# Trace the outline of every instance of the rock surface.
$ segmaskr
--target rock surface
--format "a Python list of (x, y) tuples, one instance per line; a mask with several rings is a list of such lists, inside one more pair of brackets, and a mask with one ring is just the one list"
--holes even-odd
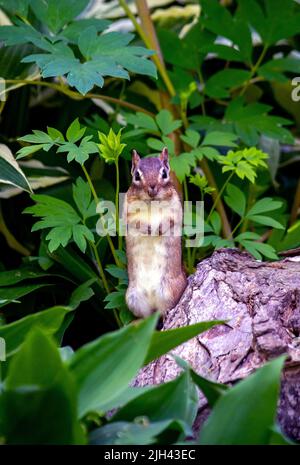
[[(163, 330), (170, 329), (209, 320), (226, 320), (227, 324), (217, 326), (176, 348), (173, 353), (186, 360), (202, 376), (221, 383), (233, 383), (245, 377), (269, 360), (283, 353), (288, 354), (282, 379), (281, 395), (278, 407), (278, 418), (283, 430), (291, 438), (300, 440), (300, 257), (294, 257), (271, 263), (264, 263), (257, 261), (249, 254), (235, 249), (222, 249), (217, 251), (209, 258), (198, 264), (196, 272), (189, 278), (189, 283), (178, 305), (165, 315)], [(142, 369), (135, 381), (134, 385), (141, 386), (166, 382), (177, 376), (180, 370), (172, 357), (168, 355), (160, 358)], [(208, 405), (204, 396), (200, 395), (198, 416), (194, 428), (199, 429), (208, 412)]]

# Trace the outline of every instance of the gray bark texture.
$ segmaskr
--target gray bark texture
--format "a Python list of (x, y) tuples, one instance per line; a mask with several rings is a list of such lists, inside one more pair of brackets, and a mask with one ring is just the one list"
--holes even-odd
[[(284, 432), (291, 438), (300, 440), (300, 257), (287, 258), (280, 261), (269, 263), (257, 261), (249, 254), (235, 249), (222, 249), (217, 251), (209, 258), (199, 263), (196, 271), (189, 279), (188, 285), (177, 306), (166, 314), (162, 331), (209, 320), (226, 320), (229, 324), (216, 326), (211, 329), (176, 348), (171, 352), (184, 359), (202, 376), (221, 383), (233, 384), (247, 376), (267, 361), (283, 353), (288, 354), (282, 378), (281, 393), (278, 408), (278, 419)], [(179, 374), (180, 369), (171, 356), (166, 355), (153, 362), (141, 370), (134, 383), (135, 386), (158, 384), (171, 380)], [(198, 431), (209, 412), (207, 401), (204, 396), (200, 393), (198, 416), (194, 427)]]

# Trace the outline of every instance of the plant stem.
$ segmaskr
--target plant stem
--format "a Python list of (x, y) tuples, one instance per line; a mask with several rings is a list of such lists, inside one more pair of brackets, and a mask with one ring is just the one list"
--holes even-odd
[[(92, 242), (88, 241), (93, 251), (98, 267), (99, 274), (103, 282), (103, 284), (108, 295), (110, 292), (109, 285), (108, 285), (102, 265), (98, 252), (96, 245)], [(123, 326), (122, 325), (118, 313), (116, 309), (113, 309), (114, 316), (119, 327)]]
[(132, 22), (137, 32), (143, 41), (147, 48), (151, 50), (155, 50), (158, 54), (153, 55), (152, 59), (156, 66), (171, 97), (175, 96), (176, 92), (172, 83), (168, 75), (162, 56), (159, 44), (150, 14), (146, 0), (137, 0), (135, 1), (139, 16), (143, 27), (139, 24), (134, 15), (131, 11), (125, 0), (119, 0), (119, 3), (122, 7), (128, 17)]
[(234, 234), (243, 222), (244, 220), (244, 218), (241, 218), (239, 222), (237, 224), (232, 231), (231, 235), (226, 238), (229, 239), (233, 238)]
[[(187, 253), (188, 269), (189, 273), (192, 273), (193, 264), (192, 260), (191, 249), (190, 247), (187, 247)], [(185, 201), (189, 202), (188, 201), (188, 188), (186, 179), (184, 179), (183, 184), (184, 189), (184, 193)], [(189, 213), (189, 210), (188, 211)]]
[[(216, 208), (219, 202), (226, 187), (233, 176), (234, 174), (234, 172), (232, 172), (228, 177), (227, 179), (218, 193), (215, 199), (212, 207), (210, 211), (206, 221), (208, 222), (211, 217), (212, 214)], [(232, 234), (230, 230), (230, 235)]]
[[(88, 172), (87, 171), (84, 165), (82, 165), (82, 168), (87, 180), (91, 190), (93, 196), (96, 203), (97, 206), (99, 202), (99, 199), (96, 192), (93, 184)], [(116, 254), (115, 248), (111, 238), (109, 234), (106, 235), (106, 236), (114, 259), (117, 266), (121, 267), (121, 265)], [(100, 218), (102, 222), (102, 215), (100, 215)]]
[(251, 67), (251, 74), (248, 80), (245, 84), (241, 91), (240, 95), (243, 95), (251, 83), (252, 81), (252, 79), (260, 65), (265, 56), (266, 53), (268, 49), (268, 44), (264, 44), (264, 46), (260, 55), (258, 59), (255, 64)]
[(110, 292), (110, 291), (103, 268), (99, 255), (96, 245), (93, 242), (89, 241), (90, 246), (92, 249), (97, 263), (99, 274), (100, 277), (103, 283), (105, 289), (108, 295)]
[(134, 111), (142, 112), (151, 116), (155, 116), (153, 113), (146, 110), (144, 108), (126, 101), (121, 100), (110, 96), (95, 94), (97, 93), (88, 93), (83, 95), (75, 91), (70, 90), (67, 86), (63, 86), (52, 82), (36, 80), (9, 79), (4, 81), (8, 84), (14, 84), (33, 85), (52, 88), (53, 89), (68, 96), (73, 99), (78, 100), (82, 100), (87, 98), (92, 99), (97, 99), (105, 101), (128, 108)]
[(222, 222), (222, 228), (224, 237), (228, 237), (231, 233), (231, 229), (223, 203), (220, 194), (219, 190), (213, 175), (206, 160), (204, 159), (199, 163), (207, 179), (209, 186), (215, 189), (211, 194), (214, 200), (214, 204), (221, 218)]

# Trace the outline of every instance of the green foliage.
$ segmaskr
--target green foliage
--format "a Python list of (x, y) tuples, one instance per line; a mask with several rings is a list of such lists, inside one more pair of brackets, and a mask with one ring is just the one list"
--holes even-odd
[(33, 195), (32, 198), (36, 203), (35, 205), (26, 209), (24, 213), (30, 213), (43, 219), (33, 226), (32, 231), (37, 231), (43, 229), (50, 229), (46, 237), (49, 242), (48, 246), (50, 252), (53, 252), (61, 246), (65, 247), (72, 239), (83, 253), (86, 250), (87, 242), (94, 242), (94, 237), (92, 232), (85, 224), (86, 219), (90, 217), (95, 216), (96, 212), (95, 203), (91, 199), (91, 193), (86, 183), (79, 177), (77, 183), (73, 185), (73, 194), (74, 200), (79, 211), (79, 213), (68, 203), (57, 198), (45, 195)]
[(243, 180), (245, 178), (254, 184), (257, 174), (255, 168), (262, 167), (266, 168), (267, 166), (264, 160), (268, 158), (268, 156), (260, 150), (253, 148), (236, 151), (237, 152), (229, 151), (225, 157), (219, 157), (219, 164), (224, 165), (221, 172), (226, 172), (231, 171)]
[[(202, 377), (182, 360), (174, 357), (181, 370), (179, 377), (161, 386), (129, 387), (140, 368), (188, 340), (222, 322), (210, 321), (166, 331), (156, 331), (157, 315), (137, 323), (124, 301), (128, 282), (124, 241), (119, 234), (118, 213), (118, 193), (127, 191), (130, 180), (130, 153), (134, 148), (142, 156), (156, 156), (167, 146), (170, 156), (170, 165), (182, 186), (184, 200), (204, 201), (204, 219), (193, 204), (186, 214), (191, 220), (204, 222), (204, 237), (191, 249), (183, 248), (183, 258), (188, 272), (193, 272), (197, 263), (221, 247), (238, 247), (259, 260), (278, 260), (278, 252), (300, 246), (299, 150), (295, 142), (299, 137), (299, 104), (293, 101), (295, 89), (292, 79), (300, 73), (299, 57), (300, 5), (293, 0), (238, 0), (227, 7), (217, 0), (201, 0), (201, 15), (195, 2), (187, 2), (179, 12), (164, 4), (163, 19), (159, 10), (160, 2), (151, 8), (165, 68), (149, 45), (156, 42), (145, 25), (150, 18), (137, 18), (147, 39), (122, 32), (118, 23), (107, 18), (120, 18), (120, 10), (107, 2), (98, 2), (91, 18), (87, 0), (0, 0), (0, 6), (8, 19), (0, 29), (0, 74), (7, 80), (0, 90), (2, 123), (0, 154), (0, 222), (1, 244), (0, 281), (0, 337), (5, 338), (7, 362), (1, 364), (0, 405), (0, 442), (11, 444), (182, 444), (191, 436), (200, 390), (208, 400), (212, 410), (197, 440), (200, 444), (289, 444), (274, 420), (283, 358), (275, 359), (232, 387)], [(114, 235), (98, 236), (98, 226), (106, 221)], [(116, 209), (106, 216), (106, 200), (115, 200)], [(194, 229), (184, 226), (184, 241), (194, 236)], [(96, 212), (96, 205), (104, 206), (101, 214)], [(31, 215), (19, 216), (23, 210)]]
[(99, 147), (100, 155), (104, 158), (105, 162), (110, 163), (116, 163), (119, 157), (124, 149), (126, 145), (121, 143), (121, 134), (122, 130), (121, 128), (117, 134), (113, 133), (115, 132), (111, 128), (107, 136), (103, 133), (98, 132), (100, 142)]
[[(200, 444), (221, 444), (225, 445), (252, 444), (268, 444), (271, 436), (271, 429), (275, 420), (277, 403), (280, 385), (280, 375), (284, 360), (284, 357), (280, 357), (264, 366), (229, 390), (225, 391), (215, 405), (212, 413), (201, 431), (199, 440)], [(256, 420), (259, 416), (259, 422)]]

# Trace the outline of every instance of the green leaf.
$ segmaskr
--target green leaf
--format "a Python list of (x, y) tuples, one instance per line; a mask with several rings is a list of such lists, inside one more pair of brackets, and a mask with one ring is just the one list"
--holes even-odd
[(74, 143), (81, 139), (83, 136), (86, 130), (86, 128), (85, 127), (81, 128), (78, 117), (71, 123), (72, 124), (68, 127), (66, 135), (68, 141)]
[(1, 412), (0, 427), (1, 436), (5, 436), (7, 444), (79, 444), (84, 442), (83, 436), (76, 418), (76, 395), (74, 381), (62, 361), (59, 353), (53, 341), (36, 327), (27, 337), (21, 349), (11, 361), (3, 390), (0, 396), (0, 408)]
[(0, 182), (14, 186), (19, 188), (30, 193), (32, 192), (31, 188), (27, 179), (14, 157), (9, 148), (5, 144), (0, 144)]
[(250, 71), (243, 70), (239, 69), (235, 69), (226, 69), (219, 71), (212, 76), (206, 81), (205, 90), (206, 94), (210, 97), (215, 98), (225, 98), (230, 97), (230, 89), (240, 86), (246, 82), (252, 77)]
[(213, 131), (206, 134), (201, 144), (201, 146), (209, 146), (207, 145), (215, 146), (236, 147), (237, 147), (237, 145), (234, 141), (238, 138), (237, 137), (236, 135), (231, 133), (218, 131)]
[(265, 0), (263, 10), (261, 3), (255, 0), (239, 0), (241, 17), (253, 27), (259, 34), (266, 45), (271, 45), (282, 39), (287, 39), (300, 31), (299, 21), (300, 19), (300, 14), (296, 2), (289, 0), (286, 1), (283, 9), (281, 0)]
[(75, 55), (72, 49), (64, 42), (48, 43), (46, 51), (49, 53), (38, 53), (27, 56), (23, 60), (24, 64), (34, 62), (41, 68), (41, 73), (44, 78), (66, 75), (66, 79), (70, 86), (75, 86), (80, 93), (85, 94), (96, 85), (102, 87), (104, 83), (104, 76), (108, 76), (129, 79), (128, 71), (151, 76), (156, 78), (156, 68), (152, 61), (146, 59), (154, 53), (142, 47), (131, 46), (127, 46), (134, 36), (131, 34), (125, 34), (117, 32), (107, 32), (98, 36), (96, 27), (90, 26), (82, 31), (78, 38), (78, 46), (81, 53), (87, 61), (80, 61)]
[(179, 128), (182, 124), (181, 120), (173, 120), (173, 117), (170, 111), (164, 109), (160, 111), (156, 117), (156, 122), (161, 131), (163, 135), (167, 135)]
[(90, 155), (98, 152), (97, 144), (91, 141), (92, 136), (86, 136), (80, 142), (79, 146), (72, 142), (67, 142), (63, 144), (58, 148), (57, 153), (68, 152), (67, 159), (69, 163), (74, 160), (83, 165), (87, 161)]
[(284, 231), (285, 227), (283, 225), (276, 220), (272, 218), (266, 216), (260, 215), (249, 215), (249, 213), (246, 217), (250, 220), (256, 223), (258, 223), (267, 226), (273, 227), (277, 229), (283, 229)]
[(179, 155), (180, 156), (175, 156), (170, 159), (170, 165), (172, 170), (174, 171), (180, 182), (183, 182), (184, 178), (190, 175), (191, 169), (193, 167), (197, 164), (195, 158), (192, 153), (188, 153), (184, 152)]
[(244, 238), (239, 238), (239, 241), (242, 246), (253, 255), (256, 259), (261, 260), (263, 255), (269, 259), (278, 260), (278, 257), (276, 253), (274, 248), (271, 245), (251, 240), (251, 241)]
[[(251, 59), (252, 46), (252, 42), (250, 30), (246, 22), (241, 20), (238, 9), (235, 16), (231, 16), (229, 9), (222, 5), (216, 0), (202, 0), (201, 3), (202, 10), (200, 20), (200, 24), (204, 24), (204, 26), (218, 36), (222, 36), (232, 41), (234, 45), (238, 46), (239, 54), (244, 58), (240, 58), (239, 62), (244, 60), (249, 63)], [(228, 52), (225, 56), (222, 48), (222, 49), (216, 45), (212, 44), (212, 49), (208, 50), (208, 46), (205, 46), (203, 50), (205, 53), (207, 51), (212, 52), (216, 51), (223, 58), (231, 60), (236, 58), (236, 53), (232, 59), (232, 53), (229, 58)], [(237, 52), (237, 51), (236, 47), (231, 49)]]
[(275, 420), (280, 384), (280, 376), (284, 361), (284, 357), (280, 357), (268, 363), (247, 378), (237, 384), (222, 395), (215, 405), (211, 414), (201, 430), (199, 441), (202, 444), (235, 445), (244, 444), (268, 444), (270, 437), (270, 430)]
[(79, 417), (94, 409), (99, 409), (106, 404), (119, 396), (121, 392), (125, 390), (131, 380), (136, 374), (138, 370), (142, 365), (146, 355), (152, 334), (158, 317), (155, 315), (137, 324), (133, 324), (112, 333), (109, 333), (94, 341), (82, 347), (75, 353), (70, 362), (70, 368), (76, 379), (79, 391)]
[(73, 186), (73, 197), (76, 205), (81, 215), (84, 220), (92, 216), (96, 215), (96, 209), (95, 204), (92, 200), (92, 196), (90, 188), (87, 182), (86, 182), (81, 178), (77, 178), (76, 182)]
[(132, 423), (133, 422), (114, 422), (105, 425), (92, 431), (90, 435), (90, 445), (141, 445), (165, 443), (160, 441), (160, 436), (170, 438), (170, 441), (174, 442), (186, 434), (189, 428), (180, 421), (166, 420), (165, 421), (153, 422), (144, 421)]
[(196, 131), (189, 129), (187, 129), (185, 135), (181, 135), (180, 138), (187, 144), (193, 148), (195, 148), (198, 146), (200, 139), (200, 134)]
[(284, 125), (289, 124), (289, 120), (268, 115), (268, 111), (272, 110), (270, 106), (256, 102), (248, 104), (245, 101), (242, 97), (237, 97), (230, 102), (225, 112), (224, 119), (226, 123), (232, 123), (235, 131), (244, 143), (248, 145), (255, 145), (258, 143), (260, 134), (267, 135), (280, 141), (286, 143), (293, 143), (293, 138), (290, 132), (283, 128)]
[(158, 128), (154, 119), (150, 116), (146, 114), (141, 112), (137, 112), (136, 114), (130, 113), (126, 113), (125, 118), (128, 124), (131, 124), (136, 127), (146, 129), (150, 131), (157, 132), (158, 132)]
[(241, 217), (245, 216), (246, 206), (246, 198), (244, 194), (239, 188), (232, 184), (228, 184), (226, 191), (227, 195), (224, 196), (225, 201), (229, 207)]
[(31, 0), (30, 6), (33, 11), (35, 15), (40, 21), (48, 26), (51, 31), (55, 33), (59, 31), (62, 27), (68, 23), (80, 14), (86, 7), (88, 3), (88, 0), (79, 0), (74, 3), (72, 0), (62, 0), (58, 3), (54, 0), (43, 0), (43, 2), (36, 0)]
[(147, 355), (144, 361), (144, 365), (146, 365), (152, 361), (158, 358), (162, 355), (167, 353), (171, 350), (177, 346), (198, 335), (206, 331), (216, 325), (224, 323), (221, 321), (210, 321), (206, 322), (202, 322), (187, 326), (170, 330), (164, 331), (155, 331), (152, 336), (150, 345), (148, 350)]
[(192, 369), (186, 361), (174, 355), (174, 357), (178, 365), (189, 372), (192, 380), (204, 394), (210, 406), (213, 407), (219, 398), (228, 390), (228, 386), (226, 385), (214, 382), (202, 377)]
[(267, 212), (279, 209), (281, 206), (282, 208), (283, 202), (281, 201), (276, 201), (269, 197), (265, 197), (265, 198), (258, 200), (253, 207), (251, 207), (246, 216), (251, 215), (256, 215)]
[(72, 309), (69, 307), (58, 306), (26, 316), (12, 323), (0, 326), (0, 337), (4, 338), (6, 345), (6, 356), (9, 357), (17, 350), (24, 341), (25, 338), (32, 328), (41, 328), (45, 334), (54, 335), (60, 328), (66, 315)]
[(128, 402), (125, 406), (121, 407), (113, 417), (113, 421), (133, 421), (138, 417), (145, 417), (153, 422), (158, 421), (174, 419), (183, 421), (192, 426), (194, 420), (197, 412), (198, 397), (196, 391), (195, 386), (192, 382), (188, 370), (174, 380), (151, 388), (134, 399)]
[(108, 265), (106, 268), (106, 270), (110, 275), (114, 277), (122, 280), (126, 282), (128, 281), (128, 275), (126, 270), (115, 265)]
[(43, 283), (39, 284), (25, 284), (17, 286), (11, 287), (6, 287), (0, 288), (0, 307), (2, 307), (21, 298), (35, 291), (44, 287), (49, 286), (49, 284)]
[(105, 133), (98, 132), (99, 139), (101, 144), (98, 144), (100, 155), (104, 158), (105, 162), (110, 163), (116, 163), (119, 157), (125, 148), (126, 144), (121, 143), (121, 139), (122, 127), (116, 134), (111, 127), (108, 135), (104, 134)]
[(33, 195), (32, 199), (36, 201), (35, 205), (25, 209), (24, 212), (33, 214), (36, 217), (41, 217), (42, 219), (33, 226), (32, 231), (51, 228), (46, 237), (49, 242), (48, 246), (51, 253), (59, 248), (59, 246), (66, 247), (66, 246), (72, 238), (83, 253), (86, 248), (86, 242), (89, 241), (94, 242), (94, 237), (92, 233), (85, 224), (81, 224), (81, 219), (75, 210), (66, 202), (57, 198), (44, 195)]

